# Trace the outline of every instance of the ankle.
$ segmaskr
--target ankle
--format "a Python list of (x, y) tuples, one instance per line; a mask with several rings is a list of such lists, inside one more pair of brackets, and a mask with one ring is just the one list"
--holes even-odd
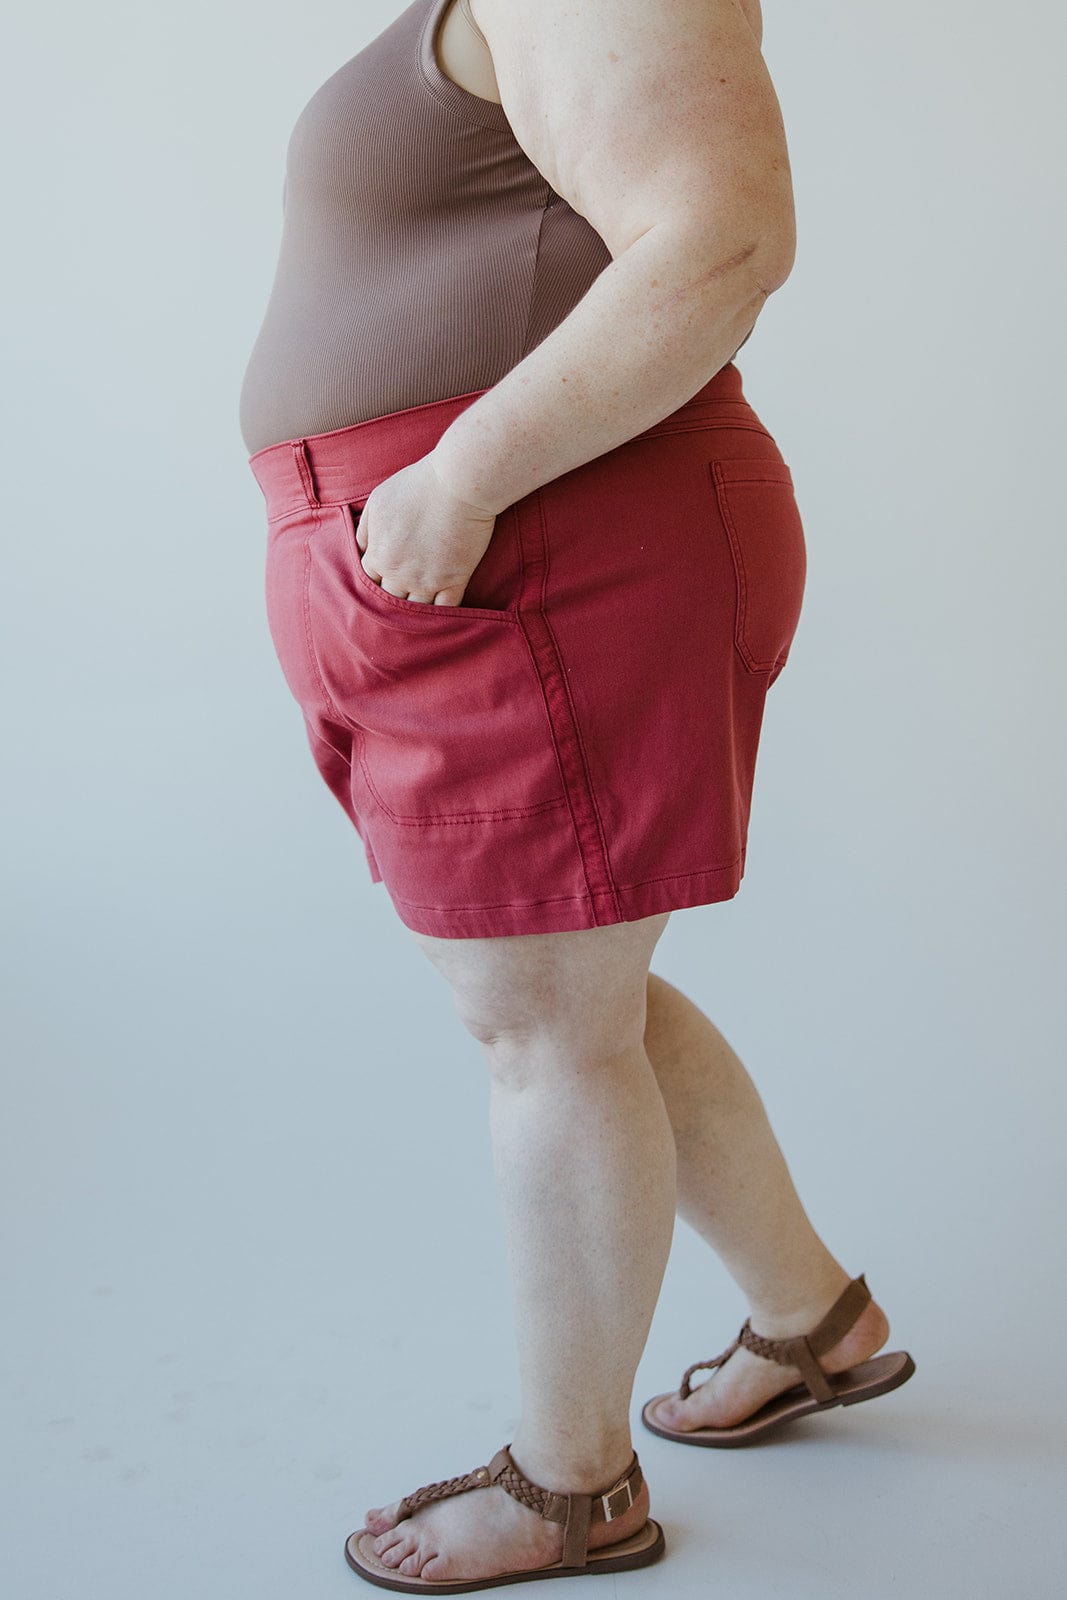
[(789, 1297), (782, 1296), (759, 1301), (749, 1300), (750, 1325), (754, 1331), (770, 1338), (786, 1338), (809, 1332), (826, 1314), (850, 1282), (849, 1274), (839, 1267), (827, 1273), (820, 1279), (807, 1282)]
[(594, 1493), (609, 1487), (625, 1474), (632, 1463), (635, 1451), (631, 1440), (617, 1438), (607, 1441), (599, 1451), (577, 1453), (565, 1447), (553, 1447), (531, 1440), (528, 1445), (521, 1435), (517, 1434), (510, 1447), (512, 1457), (521, 1472), (541, 1487), (552, 1493)]

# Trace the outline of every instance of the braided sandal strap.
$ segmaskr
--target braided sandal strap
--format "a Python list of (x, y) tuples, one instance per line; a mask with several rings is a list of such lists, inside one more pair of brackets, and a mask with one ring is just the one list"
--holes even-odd
[(872, 1296), (863, 1273), (851, 1281), (817, 1326), (810, 1333), (789, 1338), (769, 1338), (756, 1333), (747, 1318), (735, 1342), (714, 1361), (696, 1363), (685, 1372), (679, 1392), (682, 1399), (688, 1398), (691, 1391), (688, 1380), (696, 1369), (718, 1367), (740, 1344), (757, 1355), (781, 1365), (797, 1367), (805, 1384), (819, 1401), (835, 1399), (835, 1392), (817, 1357), (836, 1344), (853, 1325)]
[(403, 1497), (398, 1506), (398, 1520), (409, 1516), (423, 1505), (480, 1487), (486, 1487), (490, 1484), (489, 1469), (483, 1466), (470, 1472), (426, 1485)]
[(471, 1472), (424, 1486), (405, 1496), (398, 1505), (398, 1521), (409, 1516), (423, 1505), (477, 1488), (499, 1486), (544, 1519), (563, 1523), (564, 1530), (563, 1566), (584, 1566), (587, 1561), (589, 1529), (592, 1523), (613, 1520), (623, 1515), (635, 1501), (643, 1482), (643, 1474), (636, 1453), (625, 1473), (602, 1492), (567, 1494), (548, 1491), (525, 1476), (517, 1466), (506, 1444), (496, 1454), (489, 1465), (480, 1467)]
[(688, 1398), (691, 1392), (690, 1379), (695, 1372), (705, 1368), (712, 1369), (722, 1365), (735, 1350), (739, 1347), (744, 1330), (719, 1356), (710, 1360), (696, 1362), (686, 1369), (679, 1387), (680, 1396), (683, 1400)]
[(837, 1343), (853, 1325), (872, 1296), (863, 1273), (850, 1282), (817, 1326), (809, 1334), (780, 1339), (771, 1339), (754, 1332), (747, 1320), (741, 1335), (743, 1344), (754, 1353), (779, 1364), (798, 1368), (805, 1384), (817, 1400), (825, 1402), (835, 1399), (835, 1391), (817, 1357)]

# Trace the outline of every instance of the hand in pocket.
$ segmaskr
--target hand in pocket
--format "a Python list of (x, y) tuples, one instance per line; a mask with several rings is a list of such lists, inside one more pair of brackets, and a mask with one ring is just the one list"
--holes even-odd
[(456, 498), (443, 487), (427, 455), (396, 472), (373, 489), (360, 514), (355, 535), (365, 573), (389, 593), (413, 602), (459, 606), (469, 581), (491, 541), (497, 516)]

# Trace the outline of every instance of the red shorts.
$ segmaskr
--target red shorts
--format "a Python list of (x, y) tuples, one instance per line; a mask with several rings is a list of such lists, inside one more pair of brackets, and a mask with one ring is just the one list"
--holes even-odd
[(373, 881), (384, 883), (401, 921), (416, 932), (444, 937), (498, 936), (589, 928), (733, 897), (743, 876), (754, 771), (766, 693), (784, 664), (799, 620), (806, 573), (805, 540), (789, 470), (772, 436), (742, 395), (740, 371), (729, 362), (691, 401), (643, 433), (535, 490), (499, 513), (492, 538), (457, 607), (406, 600), (383, 590), (362, 567), (354, 532), (360, 509), (379, 482), (428, 453), (455, 418), (482, 390), (262, 449), (249, 459), (267, 505), (266, 604), (270, 631), (288, 686), (300, 707), (316, 766), (361, 838)]

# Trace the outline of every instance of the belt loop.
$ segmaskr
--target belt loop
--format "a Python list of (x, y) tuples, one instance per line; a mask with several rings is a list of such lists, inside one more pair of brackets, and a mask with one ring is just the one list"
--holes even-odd
[(305, 439), (293, 440), (294, 459), (309, 506), (318, 507), (320, 503), (317, 494)]

